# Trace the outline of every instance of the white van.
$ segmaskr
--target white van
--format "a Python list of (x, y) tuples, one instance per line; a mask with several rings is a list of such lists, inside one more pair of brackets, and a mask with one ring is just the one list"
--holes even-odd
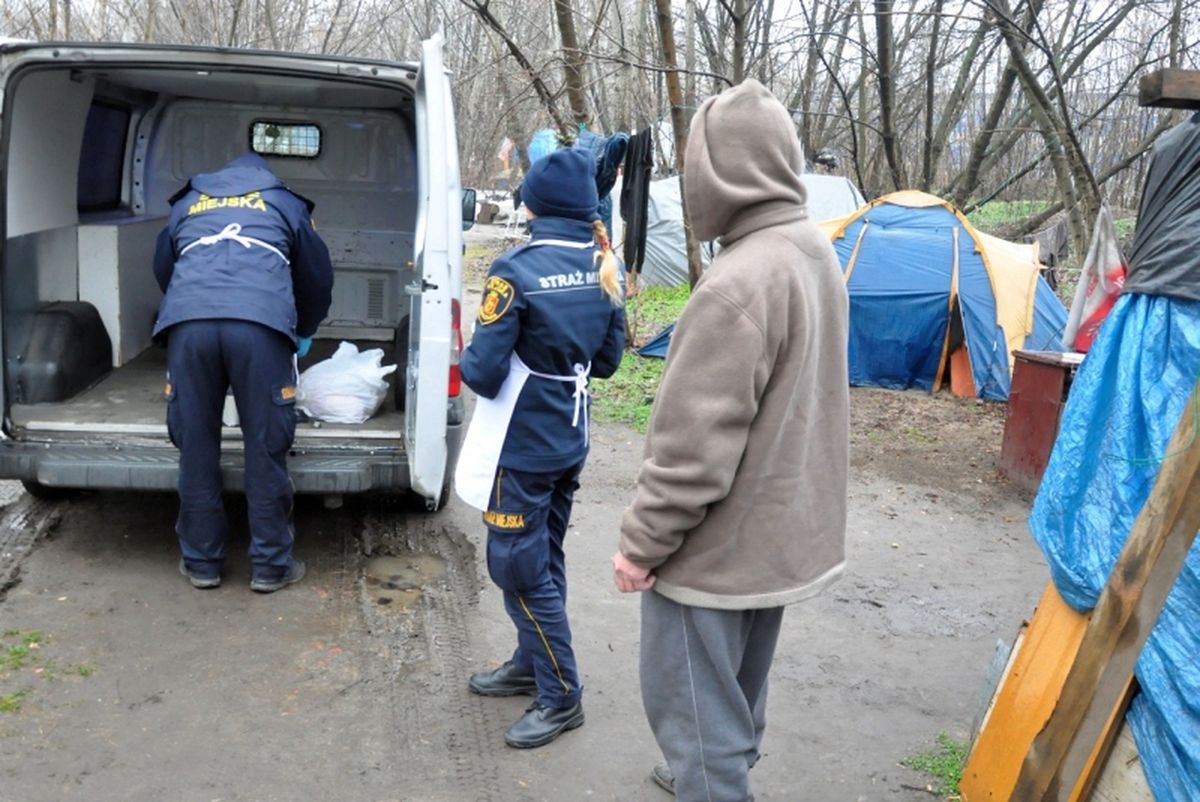
[[(336, 266), (332, 306), (302, 367), (332, 352), (341, 340), (385, 351), (384, 364), (399, 364), (382, 409), (362, 426), (299, 421), (289, 467), (298, 493), (338, 494), (367, 492), (414, 495), (432, 510), (445, 501), (462, 434), (464, 413), (458, 377), (463, 230), (474, 217), (474, 193), (460, 188), (455, 122), (439, 36), (424, 43), (419, 64), (215, 48), (5, 41), (0, 46), (0, 91), (3, 99), (0, 150), (4, 188), (0, 220), (0, 327), (3, 362), (0, 478), (21, 479), (34, 494), (62, 488), (174, 489), (178, 454), (168, 439), (163, 395), (166, 352), (150, 340), (160, 296), (152, 271), (154, 244), (169, 211), (168, 200), (194, 173), (211, 171), (250, 149), (261, 154), (290, 188), (315, 202), (314, 220)], [(226, 427), (222, 460), (226, 489), (242, 489), (241, 431)]]

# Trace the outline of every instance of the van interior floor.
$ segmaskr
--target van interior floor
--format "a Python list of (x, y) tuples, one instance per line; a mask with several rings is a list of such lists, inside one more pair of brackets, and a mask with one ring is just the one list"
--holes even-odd
[[(121, 367), (115, 368), (96, 384), (69, 400), (57, 403), (15, 404), (10, 408), (16, 436), (67, 433), (100, 435), (119, 434), (166, 437), (165, 409), (166, 348), (151, 347)], [(357, 438), (398, 439), (402, 437), (404, 422), (403, 410), (396, 410), (395, 385), (404, 378), (398, 370), (387, 377), (389, 391), (379, 410), (369, 421), (359, 425), (322, 423), (318, 425), (301, 415), (296, 430), (296, 439), (335, 439), (352, 433)], [(299, 363), (301, 371), (331, 354), (339, 344), (335, 341), (316, 341), (311, 353)], [(379, 347), (384, 350), (383, 365), (394, 364), (394, 347), (389, 343), (367, 343), (358, 345), (362, 349)], [(226, 427), (223, 432), (223, 438), (240, 440), (240, 429)]]

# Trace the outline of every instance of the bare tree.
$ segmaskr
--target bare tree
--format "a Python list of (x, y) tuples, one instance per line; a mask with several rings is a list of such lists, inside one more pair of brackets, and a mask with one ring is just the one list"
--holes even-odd
[(668, 69), (665, 76), (671, 103), (671, 120), (674, 132), (675, 156), (679, 177), (681, 202), (683, 207), (685, 236), (688, 261), (689, 283), (694, 287), (701, 277), (701, 262), (698, 244), (695, 239), (687, 214), (686, 194), (684, 190), (684, 161), (687, 144), (687, 130), (688, 122), (683, 105), (683, 92), (678, 72), (673, 19), (670, 7), (670, 0), (655, 0), (656, 16), (662, 46), (663, 60)]

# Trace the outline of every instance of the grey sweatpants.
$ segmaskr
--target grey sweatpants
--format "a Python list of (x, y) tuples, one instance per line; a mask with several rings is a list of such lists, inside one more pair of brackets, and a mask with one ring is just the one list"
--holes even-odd
[(749, 802), (753, 799), (747, 773), (757, 760), (765, 725), (767, 679), (781, 625), (783, 608), (748, 610), (718, 610), (677, 604), (653, 591), (642, 593), (640, 676), (644, 709), (656, 740), (673, 773), (679, 802)]

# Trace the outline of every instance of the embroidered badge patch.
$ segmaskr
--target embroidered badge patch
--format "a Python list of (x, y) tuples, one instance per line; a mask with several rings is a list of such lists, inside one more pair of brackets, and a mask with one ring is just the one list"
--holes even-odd
[(515, 288), (505, 279), (493, 276), (488, 278), (478, 315), (479, 322), (484, 325), (488, 325), (500, 319), (509, 309), (515, 296)]

